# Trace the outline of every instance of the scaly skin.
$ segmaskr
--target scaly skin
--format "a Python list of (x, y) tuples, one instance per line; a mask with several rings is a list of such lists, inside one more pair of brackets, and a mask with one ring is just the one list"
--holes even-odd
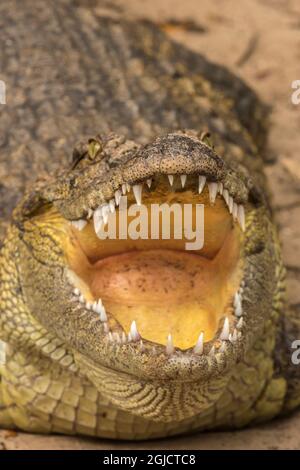
[[(203, 58), (173, 43), (152, 24), (120, 22), (97, 17), (87, 10), (81, 18), (68, 0), (46, 5), (32, 17), (34, 1), (16, 9), (16, 19), (4, 6), (0, 7), (4, 27), (17, 20), (19, 35), (14, 44), (20, 58), (19, 73), (23, 78), (28, 102), (15, 100), (6, 112), (11, 124), (3, 123), (8, 138), (2, 172), (8, 178), (1, 190), (4, 196), (3, 234), (9, 219), (8, 215), (28, 181), (31, 185), (37, 169), (53, 173), (44, 175), (26, 193), (14, 212), (2, 246), (0, 261), (0, 338), (6, 342), (6, 364), (0, 368), (0, 426), (35, 432), (81, 434), (122, 439), (145, 439), (205, 429), (235, 428), (272, 418), (299, 405), (299, 378), (289, 362), (289, 341), (297, 336), (299, 329), (296, 319), (289, 316), (284, 303), (284, 275), (276, 233), (268, 204), (263, 169), (266, 112), (249, 88), (224, 69), (210, 64)], [(245, 320), (241, 338), (225, 355), (184, 362), (173, 360), (162, 353), (152, 356), (147, 342), (145, 354), (140, 354), (135, 346), (124, 346), (122, 354), (108, 344), (101, 325), (92, 321), (84, 306), (75, 309), (70, 301), (72, 289), (66, 273), (66, 262), (61, 234), (64, 230), (63, 219), (72, 220), (84, 217), (87, 209), (111, 198), (115, 190), (125, 181), (132, 183), (163, 173), (182, 173), (204, 172), (213, 180), (223, 180), (239, 202), (247, 205), (245, 239), (242, 257), (245, 264), (243, 316)], [(53, 64), (46, 77), (41, 69), (33, 67), (30, 78), (26, 76), (26, 51), (34, 46), (36, 62), (47, 59)], [(73, 165), (66, 165), (72, 144), (79, 136), (96, 132), (104, 136), (75, 148)], [(42, 33), (39, 40), (29, 34), (23, 24), (24, 18), (30, 19)], [(207, 130), (213, 135), (214, 151), (207, 145), (202, 133)], [(52, 207), (64, 217), (54, 216), (54, 223), (47, 223), (47, 214)], [(13, 66), (7, 54), (7, 75), (15, 78)], [(37, 221), (34, 216), (42, 210), (46, 215)], [(99, 152), (93, 153), (94, 143), (99, 144)], [(107, 133), (112, 130), (127, 137)], [(195, 129), (184, 133), (179, 129)], [(62, 33), (58, 44), (57, 32)]]

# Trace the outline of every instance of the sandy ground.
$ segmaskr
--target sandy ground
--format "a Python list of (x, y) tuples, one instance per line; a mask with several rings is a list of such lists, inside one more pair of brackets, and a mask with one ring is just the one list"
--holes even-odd
[[(269, 163), (267, 170), (279, 225), (285, 262), (288, 269), (288, 293), (290, 305), (300, 313), (300, 133), (300, 105), (293, 105), (291, 101), (292, 82), (300, 77), (300, 2), (295, 0), (204, 0), (154, 0), (141, 2), (141, 0), (116, 0), (115, 4), (124, 11), (120, 13), (133, 18), (147, 18), (162, 24), (172, 37), (192, 49), (206, 55), (209, 59), (227, 66), (251, 85), (265, 102), (272, 106), (272, 124), (270, 132), (270, 161), (275, 154), (278, 160)], [(239, 449), (243, 448), (276, 449), (300, 449), (300, 413), (296, 413), (290, 418), (275, 421), (259, 427), (231, 433), (212, 433), (147, 443), (133, 444), (65, 437), (47, 436), (38, 436), (0, 431), (0, 448), (9, 449), (138, 449)], [(103, 6), (99, 7), (97, 0), (77, 0), (80, 5), (103, 10)], [(107, 2), (107, 10), (111, 6), (111, 2)]]

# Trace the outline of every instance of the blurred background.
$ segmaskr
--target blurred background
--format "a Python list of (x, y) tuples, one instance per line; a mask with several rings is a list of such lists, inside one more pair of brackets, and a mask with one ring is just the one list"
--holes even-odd
[[(206, 56), (212, 61), (226, 66), (253, 87), (260, 97), (272, 109), (269, 139), (269, 162), (266, 168), (283, 246), (284, 259), (287, 267), (289, 306), (300, 312), (300, 126), (300, 105), (292, 104), (292, 82), (300, 78), (300, 0), (204, 0), (113, 0), (75, 0), (71, 2), (81, 15), (87, 15), (92, 11), (94, 15), (110, 15), (117, 18), (148, 19), (159, 25), (172, 39)], [(37, 436), (0, 430), (0, 448), (7, 449), (66, 449), (70, 448), (117, 449), (139, 448), (154, 449), (219, 449), (259, 448), (268, 449), (285, 448), (292, 449), (300, 447), (300, 414), (296, 413), (290, 418), (275, 421), (259, 427), (231, 433), (212, 433), (147, 443), (135, 444), (52, 436)]]

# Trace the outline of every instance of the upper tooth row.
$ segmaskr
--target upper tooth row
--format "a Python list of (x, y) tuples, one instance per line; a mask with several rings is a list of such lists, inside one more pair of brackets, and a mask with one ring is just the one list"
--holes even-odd
[[(102, 226), (102, 225), (107, 223), (109, 214), (114, 212), (116, 206), (119, 206), (121, 197), (131, 191), (131, 185), (123, 183), (121, 188), (115, 191), (114, 199), (112, 199), (107, 203), (102, 204), (93, 212), (90, 208), (88, 212), (88, 218), (93, 217), (95, 232), (98, 233)], [(232, 214), (233, 218), (238, 221), (243, 231), (245, 231), (245, 213), (244, 206), (235, 203), (233, 197), (229, 194), (228, 190), (224, 188), (222, 183), (212, 182), (207, 182), (208, 186), (210, 203), (214, 204), (218, 193), (222, 195), (228, 207), (230, 214)], [(132, 186), (133, 193), (138, 206), (142, 204), (142, 184), (137, 184)], [(198, 191), (201, 195), (206, 183), (206, 177), (201, 175), (198, 178)], [(81, 219), (80, 220), (72, 221), (72, 223), (78, 230), (82, 230), (88, 221)], [(182, 188), (184, 188), (187, 179), (187, 175), (180, 175), (180, 177)], [(167, 175), (170, 185), (173, 186), (174, 180), (174, 175)], [(153, 180), (147, 178), (146, 183), (150, 189)]]
[[(128, 342), (136, 342), (140, 340), (140, 346), (142, 350), (145, 349), (135, 321), (132, 322), (128, 336), (123, 331), (121, 336), (118, 332), (110, 332), (109, 330), (107, 314), (101, 299), (93, 302), (86, 301), (83, 295), (78, 288), (75, 288), (73, 292), (78, 298), (80, 302), (84, 304), (87, 309), (99, 314), (101, 322), (104, 324), (104, 330), (108, 335), (109, 341), (124, 344)], [(226, 341), (233, 343), (241, 336), (241, 329), (243, 324), (242, 309), (242, 294), (243, 290), (241, 287), (234, 297), (234, 310), (235, 314), (239, 319), (232, 333), (230, 331), (230, 325), (228, 317), (225, 318), (222, 330), (220, 334), (221, 346), (217, 351), (224, 352), (226, 348)], [(204, 333), (201, 332), (193, 349), (193, 353), (199, 355), (203, 355), (204, 345)], [(166, 349), (166, 354), (169, 355), (173, 354), (175, 350), (173, 343), (172, 335), (170, 333), (167, 338)], [(215, 346), (213, 346), (209, 354), (215, 353)]]

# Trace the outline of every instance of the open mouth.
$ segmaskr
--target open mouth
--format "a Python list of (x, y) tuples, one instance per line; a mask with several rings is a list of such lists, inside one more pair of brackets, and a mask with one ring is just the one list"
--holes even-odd
[[(179, 354), (202, 356), (226, 352), (227, 346), (232, 346), (241, 339), (243, 325), (242, 308), (243, 280), (243, 246), (246, 205), (238, 204), (223, 183), (208, 180), (204, 175), (193, 174), (185, 175), (171, 175), (159, 174), (133, 185), (123, 184), (115, 193), (115, 197), (97, 208), (89, 209), (86, 219), (77, 220), (68, 225), (65, 249), (69, 267), (69, 277), (74, 287), (72, 300), (88, 309), (102, 325), (106, 342), (118, 348), (133, 344), (141, 354), (158, 354), (162, 352), (167, 356)], [(151, 233), (151, 204), (179, 204), (182, 209), (187, 204), (191, 204), (194, 223), (196, 218), (196, 204), (204, 204), (204, 246), (191, 252), (186, 250), (184, 232), (181, 240), (174, 238), (174, 219), (170, 218), (170, 238), (163, 239), (161, 229), (157, 239), (108, 238), (104, 240), (98, 237), (100, 230), (105, 227), (111, 214), (115, 214), (117, 228), (120, 223), (121, 212), (119, 208), (121, 196), (127, 196), (128, 206), (141, 203), (149, 210), (148, 229)], [(127, 225), (132, 221), (128, 218)]]

